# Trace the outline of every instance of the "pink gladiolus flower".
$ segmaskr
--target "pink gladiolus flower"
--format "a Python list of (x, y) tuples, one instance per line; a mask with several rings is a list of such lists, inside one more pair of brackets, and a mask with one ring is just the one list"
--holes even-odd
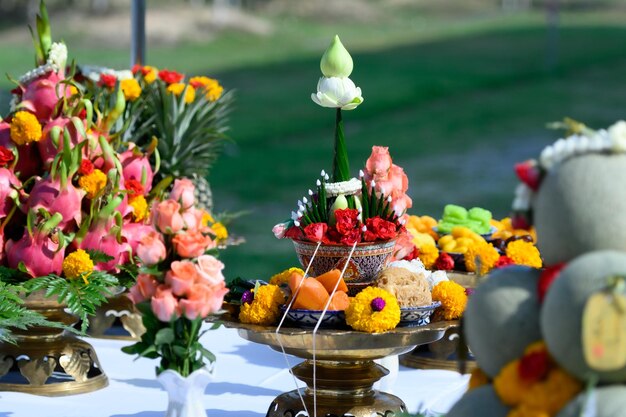
[(186, 294), (197, 279), (197, 271), (194, 263), (187, 261), (173, 261), (170, 266), (171, 269), (165, 274), (165, 283), (171, 287), (172, 293), (178, 296), (183, 296)]
[(136, 304), (144, 301), (153, 297), (159, 284), (158, 283), (154, 276), (145, 274), (138, 275), (136, 283), (129, 291), (128, 297)]
[(413, 252), (415, 246), (412, 241), (412, 235), (406, 230), (398, 235), (394, 249), (394, 254), (391, 261), (400, 260), (404, 258)]
[(24, 265), (28, 273), (31, 277), (38, 277), (48, 275), (52, 273), (57, 274), (61, 274), (64, 257), (64, 251), (59, 250), (59, 244), (54, 242), (52, 238), (46, 234), (38, 231), (34, 231), (33, 236), (30, 236), (26, 229), (21, 239), (17, 241), (9, 240), (6, 244), (6, 255), (9, 267), (17, 269), (21, 261)]
[(187, 231), (176, 235), (175, 235), (172, 241), (175, 250), (178, 255), (184, 258), (194, 258), (203, 255), (205, 251), (216, 246), (215, 241), (210, 236), (206, 236), (198, 231)]
[(393, 164), (389, 172), (388, 178), (391, 182), (393, 191), (400, 191), (404, 193), (408, 190), (408, 178), (403, 169), (397, 165)]
[(181, 208), (179, 203), (170, 199), (161, 202), (153, 206), (153, 221), (155, 225), (161, 232), (169, 234), (177, 233), (184, 228), (184, 221), (180, 211)]
[(69, 86), (65, 85), (59, 85), (59, 82), (63, 80), (63, 75), (51, 72), (38, 78), (27, 85), (23, 88), (22, 99), (20, 105), (24, 108), (34, 113), (38, 120), (43, 121), (49, 120), (53, 115), (54, 108), (62, 96), (57, 95), (57, 86), (60, 94), (70, 98), (71, 90)]
[(171, 289), (164, 285), (160, 285), (151, 299), (151, 308), (156, 317), (161, 321), (165, 322), (169, 322), (173, 319), (176, 319), (180, 317), (180, 307), (176, 298), (172, 293)]
[(62, 187), (60, 181), (47, 178), (36, 182), (31, 191), (27, 203), (27, 208), (35, 210), (42, 208), (51, 214), (60, 213), (64, 218), (58, 226), (65, 230), (69, 226), (79, 225), (82, 219), (81, 206), (82, 199), (85, 195), (85, 191), (75, 188), (69, 180), (64, 188)]
[(164, 260), (167, 255), (165, 246), (162, 239), (162, 235), (158, 232), (154, 230), (143, 236), (140, 241), (136, 251), (137, 256), (139, 257), (144, 265), (149, 266), (154, 265)]
[(366, 170), (370, 178), (373, 178), (377, 182), (382, 179), (386, 179), (388, 173), (392, 165), (392, 160), (387, 147), (377, 146), (373, 146), (371, 155), (366, 162)]
[(405, 213), (407, 209), (412, 207), (412, 199), (408, 195), (398, 191), (394, 191), (392, 194), (392, 201), (391, 206), (397, 216), (401, 216)]
[(217, 285), (225, 281), (222, 272), (224, 268), (224, 264), (212, 255), (202, 255), (197, 258), (197, 263), (196, 267), (198, 274), (199, 281), (209, 285)]
[(175, 179), (173, 187), (169, 198), (175, 200), (181, 204), (183, 210), (187, 210), (193, 206), (195, 202), (195, 197), (194, 193), (195, 187), (191, 180), (184, 178), (180, 179)]

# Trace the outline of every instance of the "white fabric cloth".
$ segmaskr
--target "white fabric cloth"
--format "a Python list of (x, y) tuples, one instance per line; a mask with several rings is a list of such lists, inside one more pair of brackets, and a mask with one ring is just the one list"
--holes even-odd
[[(88, 338), (96, 351), (102, 366), (109, 379), (108, 387), (92, 393), (52, 398), (9, 392), (0, 392), (0, 417), (163, 417), (167, 404), (167, 393), (162, 389), (155, 376), (156, 361), (143, 358), (137, 359), (121, 352), (120, 348), (130, 342)], [(208, 332), (202, 339), (203, 344), (217, 356), (215, 379), (207, 387), (204, 398), (204, 404), (209, 417), (264, 417), (271, 402), (277, 395), (295, 388), (293, 378), (288, 371), (284, 356), (264, 345), (254, 344), (239, 337), (236, 330), (221, 328)], [(386, 390), (403, 399), (411, 413), (426, 408), (434, 413), (444, 413), (457, 401), (466, 389), (469, 376), (450, 371), (418, 370), (400, 366), (398, 373), (387, 380), (383, 379), (380, 384)], [(393, 368), (395, 363), (392, 357), (383, 361)], [(289, 356), (291, 367), (301, 360)]]

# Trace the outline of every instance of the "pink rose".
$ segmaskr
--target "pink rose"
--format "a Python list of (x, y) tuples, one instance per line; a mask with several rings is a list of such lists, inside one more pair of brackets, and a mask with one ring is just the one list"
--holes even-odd
[(154, 296), (151, 299), (151, 308), (153, 312), (160, 321), (169, 322), (173, 319), (180, 317), (180, 305), (170, 289), (163, 285), (160, 285), (157, 289)]
[(371, 155), (366, 162), (366, 169), (369, 175), (377, 181), (385, 178), (392, 165), (392, 160), (387, 147), (377, 146), (373, 146)]
[(137, 278), (136, 284), (132, 287), (129, 291), (128, 297), (136, 304), (151, 298), (155, 295), (158, 286), (158, 282), (153, 275), (146, 274), (140, 274)]
[(220, 285), (210, 286), (202, 284), (196, 284), (191, 288), (188, 298), (180, 300), (180, 305), (182, 312), (188, 319), (193, 320), (199, 317), (204, 318), (210, 314), (218, 312), (221, 308), (225, 294), (229, 291), (226, 287), (224, 281)]
[(154, 265), (162, 261), (166, 258), (166, 248), (163, 242), (161, 234), (156, 231), (152, 231), (142, 237), (137, 247), (136, 254), (141, 260), (143, 264), (149, 266)]
[(194, 258), (203, 255), (206, 250), (215, 247), (216, 243), (212, 240), (210, 236), (206, 236), (198, 231), (188, 231), (175, 235), (172, 241), (175, 250), (178, 255), (184, 258)]
[(161, 232), (171, 234), (176, 233), (184, 228), (184, 221), (180, 211), (181, 207), (179, 203), (174, 200), (169, 199), (156, 204), (153, 213), (153, 221), (155, 225)]
[(276, 238), (281, 239), (284, 237), (287, 230), (287, 223), (279, 223), (272, 228), (272, 232), (273, 232)]
[(198, 209), (194, 207), (190, 207), (189, 209), (185, 210), (182, 214), (183, 219), (185, 224), (185, 228), (188, 230), (198, 230), (202, 229), (202, 218), (204, 214), (204, 210)]
[(175, 200), (181, 204), (184, 210), (185, 210), (193, 206), (195, 202), (195, 198), (194, 191), (195, 187), (191, 180), (185, 178), (180, 179), (176, 179), (174, 182), (173, 188), (170, 194), (170, 199)]
[(170, 266), (171, 269), (165, 274), (165, 283), (171, 287), (172, 293), (178, 296), (183, 296), (186, 294), (197, 279), (197, 271), (194, 264), (189, 261), (173, 261)]
[(196, 268), (198, 272), (199, 282), (203, 282), (210, 285), (217, 285), (224, 282), (224, 277), (222, 271), (224, 267), (223, 263), (213, 256), (209, 255), (202, 255), (197, 258), (197, 263)]

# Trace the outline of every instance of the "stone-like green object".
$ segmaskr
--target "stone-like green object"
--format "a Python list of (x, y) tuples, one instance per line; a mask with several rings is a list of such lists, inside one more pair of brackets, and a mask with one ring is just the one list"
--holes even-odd
[(581, 339), (582, 329), (582, 318), (585, 305), (590, 295), (607, 287), (607, 277), (618, 275), (626, 275), (626, 253), (615, 251), (595, 251), (581, 256), (569, 263), (552, 284), (547, 293), (541, 312), (541, 329), (549, 351), (556, 362), (578, 379), (586, 380), (593, 374), (597, 374), (601, 383), (626, 383), (626, 366), (616, 371), (605, 372), (593, 371), (585, 362)]
[(573, 158), (552, 169), (545, 177), (532, 203), (539, 250), (547, 265), (569, 261), (587, 252), (606, 249), (626, 251), (626, 154), (588, 154)]
[[(626, 416), (626, 386), (622, 385), (600, 387), (595, 390), (596, 399), (594, 404), (596, 404), (594, 417), (622, 417)], [(558, 413), (556, 417), (580, 417), (582, 408), (586, 398), (587, 393), (582, 393), (569, 403)]]
[(472, 390), (466, 393), (451, 409), (446, 415), (446, 417), (505, 417), (508, 413), (510, 409), (500, 401), (492, 385), (485, 385)]
[(349, 77), (353, 69), (353, 61), (349, 53), (336, 34), (329, 46), (323, 54), (320, 64), (321, 71), (325, 77), (337, 77), (342, 78)]
[(470, 296), (464, 316), (464, 326), (468, 344), (482, 370), (491, 377), (495, 377), (505, 364), (522, 356), (526, 347), (532, 343), (542, 339), (539, 323), (540, 309), (537, 293), (537, 288), (540, 270), (522, 266), (511, 266), (506, 268), (496, 270), (489, 275), (486, 281), (477, 287), (475, 293)]

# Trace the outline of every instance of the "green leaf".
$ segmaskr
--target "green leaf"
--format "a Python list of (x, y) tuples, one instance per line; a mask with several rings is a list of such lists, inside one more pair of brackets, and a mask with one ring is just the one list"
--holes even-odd
[(340, 107), (336, 111), (336, 119), (335, 142), (334, 149), (333, 172), (333, 181), (336, 182), (348, 181), (350, 178), (350, 173), (347, 149), (345, 142), (345, 138), (342, 117)]
[(88, 249), (86, 250), (85, 250), (90, 257), (94, 264), (101, 263), (105, 263), (110, 261), (115, 258), (101, 251), (93, 249)]
[(174, 332), (171, 328), (167, 327), (160, 330), (156, 333), (155, 343), (158, 345), (170, 344), (175, 340), (175, 336)]

